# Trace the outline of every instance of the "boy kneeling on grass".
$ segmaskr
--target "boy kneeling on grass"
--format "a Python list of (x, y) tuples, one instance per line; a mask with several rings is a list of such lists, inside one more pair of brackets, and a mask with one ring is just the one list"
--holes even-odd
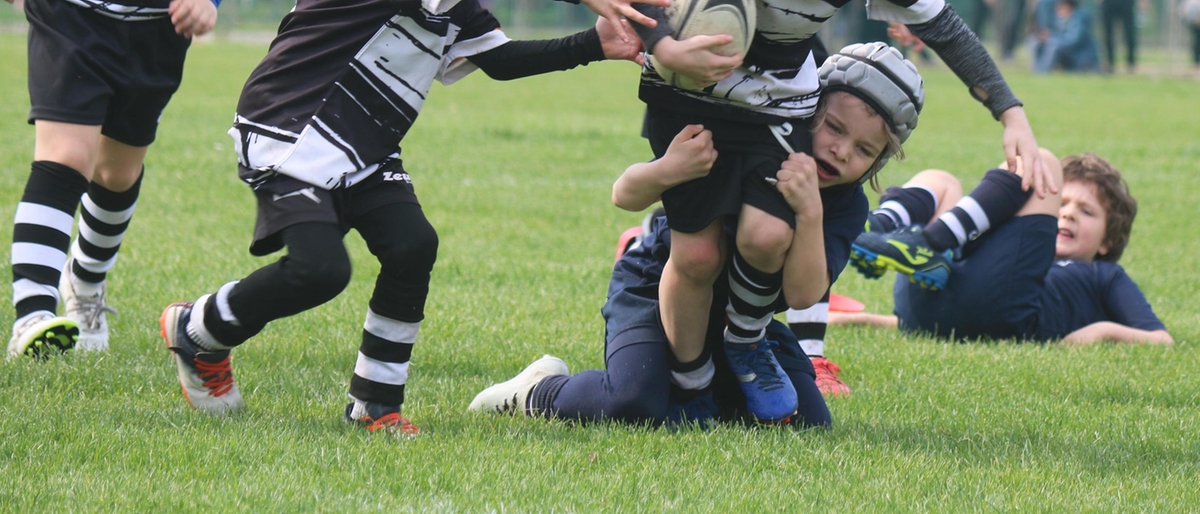
[[(878, 278), (890, 269), (900, 272), (894, 288), (894, 315), (830, 313), (830, 323), (874, 325), (959, 339), (1004, 338), (1084, 344), (1102, 341), (1173, 344), (1173, 340), (1135, 283), (1117, 263), (1129, 241), (1137, 206), (1118, 170), (1099, 156), (1088, 153), (1066, 157), (1060, 162), (1043, 149), (1043, 161), (1065, 180), (1060, 194), (1038, 198), (1020, 190), (1020, 175), (994, 169), (964, 198), (958, 180), (942, 170), (925, 170), (900, 188), (890, 188), (868, 220), (868, 230), (853, 245), (851, 264), (868, 278)], [(955, 202), (953, 209), (937, 207)], [(918, 221), (930, 220), (923, 228)]]

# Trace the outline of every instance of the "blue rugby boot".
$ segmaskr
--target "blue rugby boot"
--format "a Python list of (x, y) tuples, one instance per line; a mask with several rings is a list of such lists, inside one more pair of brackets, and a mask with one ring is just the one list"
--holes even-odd
[(852, 245), (850, 261), (856, 270), (868, 278), (878, 278), (890, 269), (909, 276), (911, 281), (926, 289), (936, 291), (944, 288), (950, 276), (950, 260), (953, 254), (950, 250), (939, 253), (930, 246), (924, 235), (923, 229), (918, 226), (909, 226), (886, 234), (876, 233), (862, 233)]
[(747, 409), (759, 422), (771, 424), (788, 421), (798, 410), (798, 396), (790, 380), (776, 358), (770, 344), (764, 340), (754, 343), (735, 343), (725, 340), (724, 349), (730, 367), (737, 379), (746, 398)]
[(694, 424), (705, 430), (713, 427), (719, 409), (714, 400), (711, 388), (707, 388), (701, 392), (694, 392), (695, 396), (685, 400), (672, 398), (668, 406), (668, 412), (666, 426), (672, 429), (678, 429), (688, 425)]

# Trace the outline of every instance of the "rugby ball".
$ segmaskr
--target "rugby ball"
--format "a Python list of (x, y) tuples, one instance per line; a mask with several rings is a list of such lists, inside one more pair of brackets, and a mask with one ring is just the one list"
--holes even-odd
[[(728, 56), (740, 53), (744, 56), (749, 49), (756, 29), (756, 0), (672, 0), (665, 13), (674, 38), (679, 42), (698, 35), (712, 35), (727, 34), (734, 37), (731, 43), (714, 48), (715, 53)], [(655, 70), (669, 85), (690, 90), (700, 90), (706, 86), (661, 65), (654, 56), (650, 54), (650, 61)]]

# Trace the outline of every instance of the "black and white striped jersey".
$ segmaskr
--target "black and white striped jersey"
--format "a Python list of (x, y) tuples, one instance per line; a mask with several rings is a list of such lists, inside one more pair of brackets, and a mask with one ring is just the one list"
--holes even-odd
[(250, 181), (269, 172), (281, 173), (326, 189), (351, 186), (374, 171), (384, 159), (398, 154), (400, 142), (415, 120), (435, 79), (449, 85), (478, 68), (465, 58), (487, 51), (509, 42), (496, 19), (475, 0), (423, 0), (367, 0), (359, 2), (332, 0), (301, 0), (284, 19), (268, 53), (244, 86), (230, 134), (234, 139), (244, 180)]
[[(648, 103), (676, 111), (690, 112), (737, 121), (777, 123), (783, 119), (806, 118), (813, 114), (819, 94), (818, 67), (811, 54), (811, 40), (825, 22), (833, 16), (849, 0), (757, 0), (757, 25), (754, 39), (741, 67), (730, 77), (702, 91), (692, 91), (670, 86), (664, 82), (647, 59), (641, 78), (640, 97)], [(909, 25), (928, 22), (945, 8), (945, 0), (874, 0), (867, 3), (868, 17), (875, 20), (899, 22)], [(660, 25), (666, 27), (665, 19), (660, 19)]]
[[(160, 18), (168, 15), (168, 8), (171, 0), (119, 0), (115, 1), (99, 0), (64, 0), (105, 16), (117, 19), (131, 21), (139, 21)], [(215, 0), (214, 5), (220, 1)]]

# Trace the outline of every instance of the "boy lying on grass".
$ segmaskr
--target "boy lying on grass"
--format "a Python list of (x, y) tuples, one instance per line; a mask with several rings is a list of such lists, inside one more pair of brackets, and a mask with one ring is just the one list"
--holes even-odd
[(1099, 156), (1088, 153), (1066, 157), (1060, 162), (1043, 148), (1043, 160), (1063, 181), (1061, 193), (1038, 198), (1020, 190), (1020, 173), (990, 170), (975, 190), (963, 198), (958, 180), (944, 171), (926, 169), (900, 188), (889, 189), (868, 221), (868, 230), (853, 245), (851, 264), (868, 278), (878, 278), (890, 269), (900, 272), (894, 288), (894, 315), (830, 313), (830, 323), (882, 326), (958, 339), (1003, 338), (1085, 344), (1103, 341), (1173, 344), (1173, 340), (1135, 283), (1117, 263), (1128, 243), (1137, 205), (1119, 171)]

